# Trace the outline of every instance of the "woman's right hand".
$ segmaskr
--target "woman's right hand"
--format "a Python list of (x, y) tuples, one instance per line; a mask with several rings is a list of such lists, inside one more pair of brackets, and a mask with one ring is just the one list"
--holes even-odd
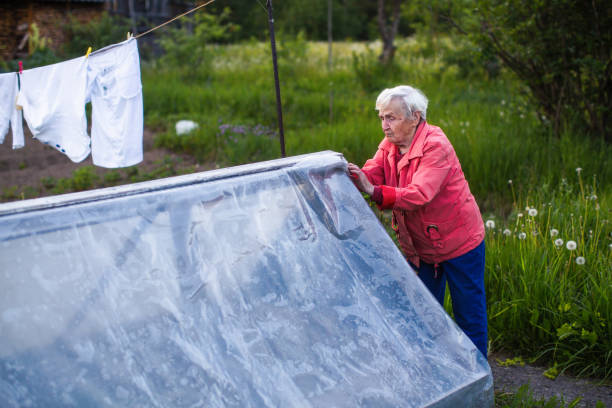
[(367, 194), (372, 195), (373, 191), (374, 191), (374, 187), (367, 178), (366, 176), (360, 168), (360, 167), (352, 163), (348, 163), (348, 171), (349, 175), (358, 189), (363, 192)]

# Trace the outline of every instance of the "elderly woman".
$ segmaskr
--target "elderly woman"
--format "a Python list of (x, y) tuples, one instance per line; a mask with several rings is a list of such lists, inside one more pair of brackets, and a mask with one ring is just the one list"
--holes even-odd
[(487, 320), (484, 281), (485, 250), (484, 241), (484, 227), (478, 206), (470, 190), (453, 147), (441, 129), (426, 122), (427, 99), (421, 91), (409, 86), (398, 86), (381, 92), (376, 101), (376, 106), (385, 136), (373, 158), (368, 160), (361, 170), (356, 164), (348, 163), (348, 170), (359, 190), (368, 194), (380, 209), (392, 209), (393, 215), (392, 224), (404, 254), (422, 281), (441, 304), (443, 304), (446, 284), (448, 282), (456, 322), (482, 353), (487, 357)]

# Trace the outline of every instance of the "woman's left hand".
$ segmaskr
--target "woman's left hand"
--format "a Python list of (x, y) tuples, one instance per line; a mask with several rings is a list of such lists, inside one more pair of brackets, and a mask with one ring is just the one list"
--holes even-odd
[(361, 171), (360, 167), (352, 163), (348, 163), (348, 171), (349, 175), (358, 189), (363, 192), (367, 194), (372, 195), (373, 191), (374, 191), (374, 187), (367, 178), (365, 174)]

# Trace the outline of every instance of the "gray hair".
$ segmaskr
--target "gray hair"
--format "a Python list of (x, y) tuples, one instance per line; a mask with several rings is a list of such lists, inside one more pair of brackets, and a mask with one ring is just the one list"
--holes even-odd
[(389, 88), (382, 91), (377, 98), (376, 103), (376, 110), (379, 111), (385, 108), (394, 100), (399, 99), (401, 102), (401, 106), (405, 117), (413, 117), (415, 112), (420, 112), (420, 117), (425, 121), (428, 103), (428, 99), (420, 90), (407, 85), (401, 85), (393, 88)]

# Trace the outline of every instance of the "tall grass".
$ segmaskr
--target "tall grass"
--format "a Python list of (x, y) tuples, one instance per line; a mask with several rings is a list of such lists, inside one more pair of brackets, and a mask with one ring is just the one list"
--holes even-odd
[[(429, 98), (428, 121), (442, 128), (455, 147), (468, 180), (485, 218), (497, 224), (487, 232), (487, 288), (493, 349), (504, 349), (551, 364), (551, 375), (562, 370), (609, 379), (612, 372), (611, 229), (609, 224), (612, 174), (612, 148), (604, 142), (585, 138), (579, 129), (567, 128), (560, 138), (553, 136), (546, 118), (539, 117), (525, 97), (519, 83), (507, 74), (488, 80), (484, 72), (463, 78), (461, 67), (445, 64), (443, 54), (455, 45), (445, 40), (438, 42), (438, 49), (428, 49), (428, 42), (415, 39), (400, 40), (394, 66), (383, 68), (376, 63), (377, 44), (334, 43), (334, 67), (326, 69), (327, 45), (296, 40), (278, 52), (287, 155), (293, 155), (329, 149), (342, 152), (348, 160), (360, 164), (373, 155), (382, 135), (373, 102), (382, 88), (407, 83), (422, 89)], [(279, 157), (280, 149), (271, 129), (276, 129), (276, 109), (270, 48), (261, 42), (216, 47), (211, 71), (192, 80), (179, 73), (181, 67), (144, 66), (143, 75), (146, 123), (161, 130), (156, 143), (224, 166)], [(200, 128), (189, 136), (176, 136), (172, 124), (180, 118), (198, 121)], [(568, 240), (577, 243), (574, 251), (566, 248)], [(563, 246), (554, 245), (555, 239), (563, 239)], [(530, 217), (527, 207), (538, 212)]]
[(612, 373), (612, 328), (611, 324), (612, 308), (610, 285), (612, 258), (612, 250), (610, 242), (609, 196), (599, 197), (595, 182), (586, 183), (581, 168), (571, 180), (562, 179), (557, 186), (546, 185), (517, 200), (510, 216), (497, 222), (494, 218), (487, 219), (487, 246), (486, 283), (489, 294), (489, 315), (490, 337), (496, 346), (510, 350), (518, 350), (554, 365), (549, 374), (554, 377), (565, 369), (577, 374), (608, 378)]

